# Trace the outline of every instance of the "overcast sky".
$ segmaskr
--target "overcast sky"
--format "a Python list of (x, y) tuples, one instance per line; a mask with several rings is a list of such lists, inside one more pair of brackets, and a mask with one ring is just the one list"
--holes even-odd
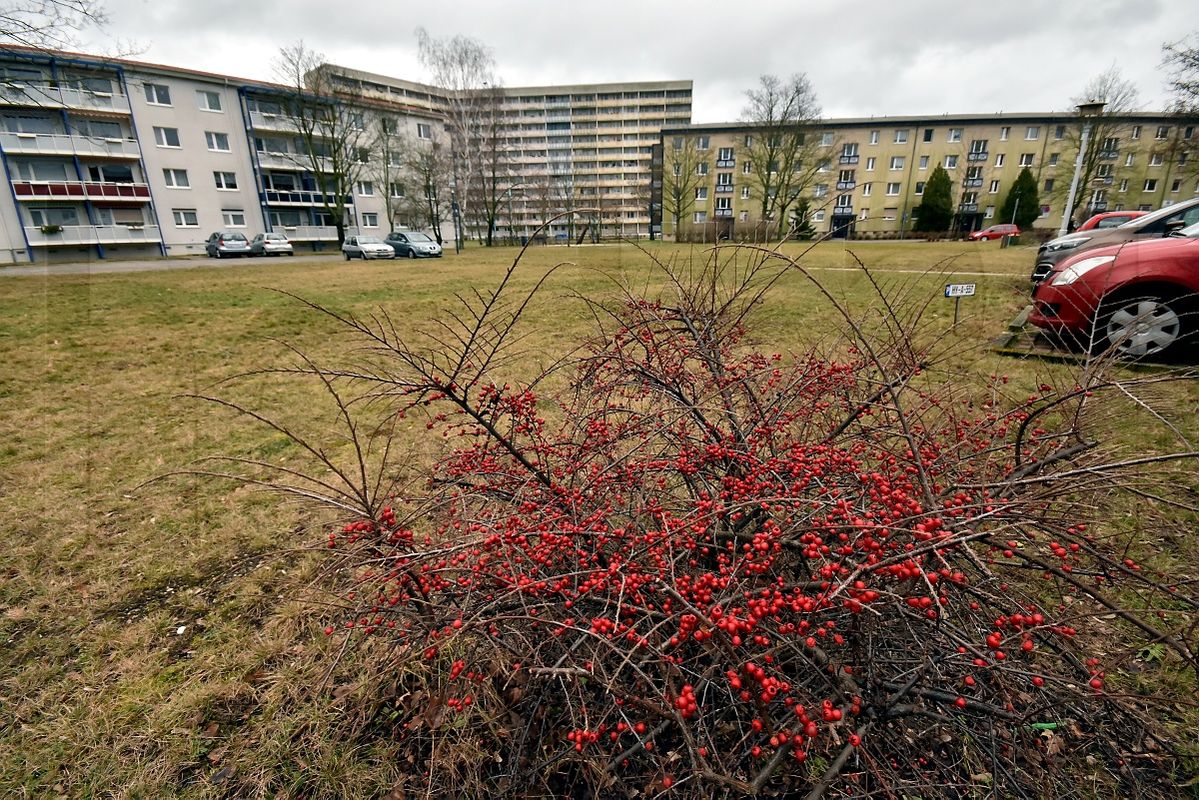
[(738, 120), (745, 91), (764, 73), (805, 72), (814, 84), (826, 117), (1057, 110), (1067, 108), (1089, 78), (1114, 64), (1138, 87), (1143, 110), (1160, 110), (1166, 102), (1165, 79), (1160, 67), (1160, 45), (1199, 30), (1199, 3), (1195, 0), (1008, 0), (1004, 4), (929, 0), (835, 2), (781, 1), (573, 0), (443, 0), (436, 2), (331, 3), (325, 0), (106, 0), (111, 22), (102, 35), (89, 35), (85, 46), (92, 51), (111, 51), (114, 40), (134, 40), (143, 51), (138, 59), (256, 79), (272, 79), (271, 63), (279, 47), (301, 39), (332, 63), (412, 80), (428, 80), (417, 59), (415, 29), (420, 24), (437, 38), (463, 33), (492, 48), (503, 84), (513, 86), (636, 80), (693, 79), (693, 123)]

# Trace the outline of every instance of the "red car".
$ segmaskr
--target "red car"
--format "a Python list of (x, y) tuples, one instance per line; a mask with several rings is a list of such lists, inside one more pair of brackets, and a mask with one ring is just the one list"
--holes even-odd
[(1131, 210), (1104, 212), (1093, 215), (1075, 230), (1076, 232), (1094, 229), (1103, 229), (1117, 227), (1132, 219), (1145, 215), (1148, 212)]
[(1017, 225), (1011, 224), (996, 224), (984, 229), (970, 233), (968, 239), (972, 241), (1000, 239), (1006, 236), (1017, 236), (1021, 233)]
[(1067, 343), (1076, 343), (1092, 351), (1111, 348), (1128, 357), (1178, 356), (1182, 350), (1193, 348), (1199, 302), (1199, 224), (1183, 231), (1187, 235), (1095, 248), (1060, 261), (1033, 292), (1034, 308), (1028, 322), (1051, 332)]

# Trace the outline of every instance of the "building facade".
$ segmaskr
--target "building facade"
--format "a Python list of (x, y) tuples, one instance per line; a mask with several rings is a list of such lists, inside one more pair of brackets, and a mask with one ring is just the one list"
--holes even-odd
[[(282, 231), (300, 248), (336, 248), (337, 232), (319, 183), (321, 172), (301, 143), (288, 87), (159, 65), (9, 47), (0, 50), (0, 157), (9, 191), (0, 191), (0, 263), (200, 254), (211, 231), (239, 230), (249, 238), (262, 231)], [(375, 179), (377, 162), (391, 154), (365, 150), (354, 188), (340, 199), (348, 227), (384, 235), (390, 228), (406, 190), (402, 176), (383, 187)], [(376, 101), (362, 105), (363, 126), (385, 119), (392, 133), (433, 136), (444, 124), (435, 110), (407, 104)]]
[[(896, 238), (910, 234), (929, 177), (938, 165), (947, 171), (953, 184), (954, 230), (963, 233), (995, 223), (1004, 198), (1021, 170), (1027, 167), (1037, 180), (1041, 209), (1034, 228), (1057, 229), (1061, 223), (1081, 139), (1082, 120), (1071, 114), (1034, 113), (922, 117), (889, 117), (822, 120), (811, 125), (808, 136), (814, 137), (816, 168), (805, 172), (785, 215), (791, 213), (801, 198), (809, 202), (809, 221), (819, 235)], [(720, 238), (759, 238), (787, 230), (795, 220), (763, 219), (762, 182), (746, 154), (760, 132), (745, 123), (689, 126), (663, 129), (652, 183), (655, 208), (663, 208), (663, 230), (667, 238), (713, 241)], [(1152, 209), (1199, 194), (1199, 120), (1162, 113), (1136, 113), (1094, 118), (1081, 172), (1076, 221), (1103, 210)]]

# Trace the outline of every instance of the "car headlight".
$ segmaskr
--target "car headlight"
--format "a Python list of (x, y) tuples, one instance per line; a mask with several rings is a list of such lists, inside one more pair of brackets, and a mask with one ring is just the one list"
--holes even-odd
[(1054, 277), (1050, 285), (1054, 286), (1069, 285), (1087, 273), (1096, 268), (1115, 261), (1115, 255), (1105, 255), (1084, 259), (1067, 267)]
[(1077, 248), (1084, 243), (1089, 241), (1090, 237), (1080, 237), (1071, 239), (1065, 239), (1055, 242), (1050, 242), (1045, 249), (1050, 252), (1055, 252)]

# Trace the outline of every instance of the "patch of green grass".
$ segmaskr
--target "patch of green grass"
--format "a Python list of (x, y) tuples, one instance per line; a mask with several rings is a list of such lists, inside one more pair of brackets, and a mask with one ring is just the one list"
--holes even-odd
[[(348, 739), (342, 709), (330, 701), (330, 685), (354, 680), (352, 657), (326, 681), (331, 652), (320, 611), (304, 604), (319, 559), (298, 550), (313, 539), (321, 521), (303, 507), (220, 480), (153, 479), (205, 457), (224, 455), (289, 460), (297, 449), (276, 433), (187, 395), (217, 394), (278, 416), (321, 438), (335, 423), (314, 384), (255, 374), (224, 384), (229, 376), (296, 363), (279, 339), (326, 363), (344, 359), (352, 344), (335, 322), (304, 307), (283, 291), (343, 313), (365, 316), (382, 307), (404, 329), (424, 327), (455, 305), (454, 295), (491, 289), (516, 251), (474, 248), (439, 260), (361, 263), (297, 258), (282, 265), (248, 262), (243, 268), (0, 279), (0, 389), (6, 404), (0, 420), (0, 578), (0, 792), (28, 796), (372, 796), (382, 794), (416, 766), (391, 762), (387, 742)], [(874, 295), (853, 254), (877, 272), (880, 283), (903, 294), (905, 308), (929, 302), (928, 318), (961, 353), (952, 370), (1010, 374), (1013, 389), (1068, 375), (1071, 367), (998, 357), (981, 349), (1025, 303), (1032, 249), (988, 244), (824, 243), (811, 250), (802, 262), (852, 314), (868, 314)], [(613, 297), (618, 282), (655, 288), (661, 280), (635, 246), (613, 246), (531, 249), (513, 284), (525, 291), (549, 268), (561, 265), (527, 319), (523, 369), (528, 372), (592, 330), (579, 296)], [(761, 311), (753, 337), (769, 349), (783, 351), (836, 337), (843, 323), (807, 277), (796, 272), (781, 280)], [(977, 282), (979, 294), (962, 302), (962, 321), (951, 330), (953, 306), (939, 295), (946, 282)], [(646, 250), (664, 260), (706, 257), (704, 248), (653, 243)], [(1171, 567), (1194, 574), (1196, 545), (1188, 534), (1170, 557)], [(1118, 435), (1137, 437), (1147, 421), (1132, 404)], [(411, 427), (414, 464), (433, 446)], [(1195, 388), (1178, 386), (1171, 401), (1194, 408)], [(1171, 691), (1184, 692), (1194, 681), (1180, 681)]]

